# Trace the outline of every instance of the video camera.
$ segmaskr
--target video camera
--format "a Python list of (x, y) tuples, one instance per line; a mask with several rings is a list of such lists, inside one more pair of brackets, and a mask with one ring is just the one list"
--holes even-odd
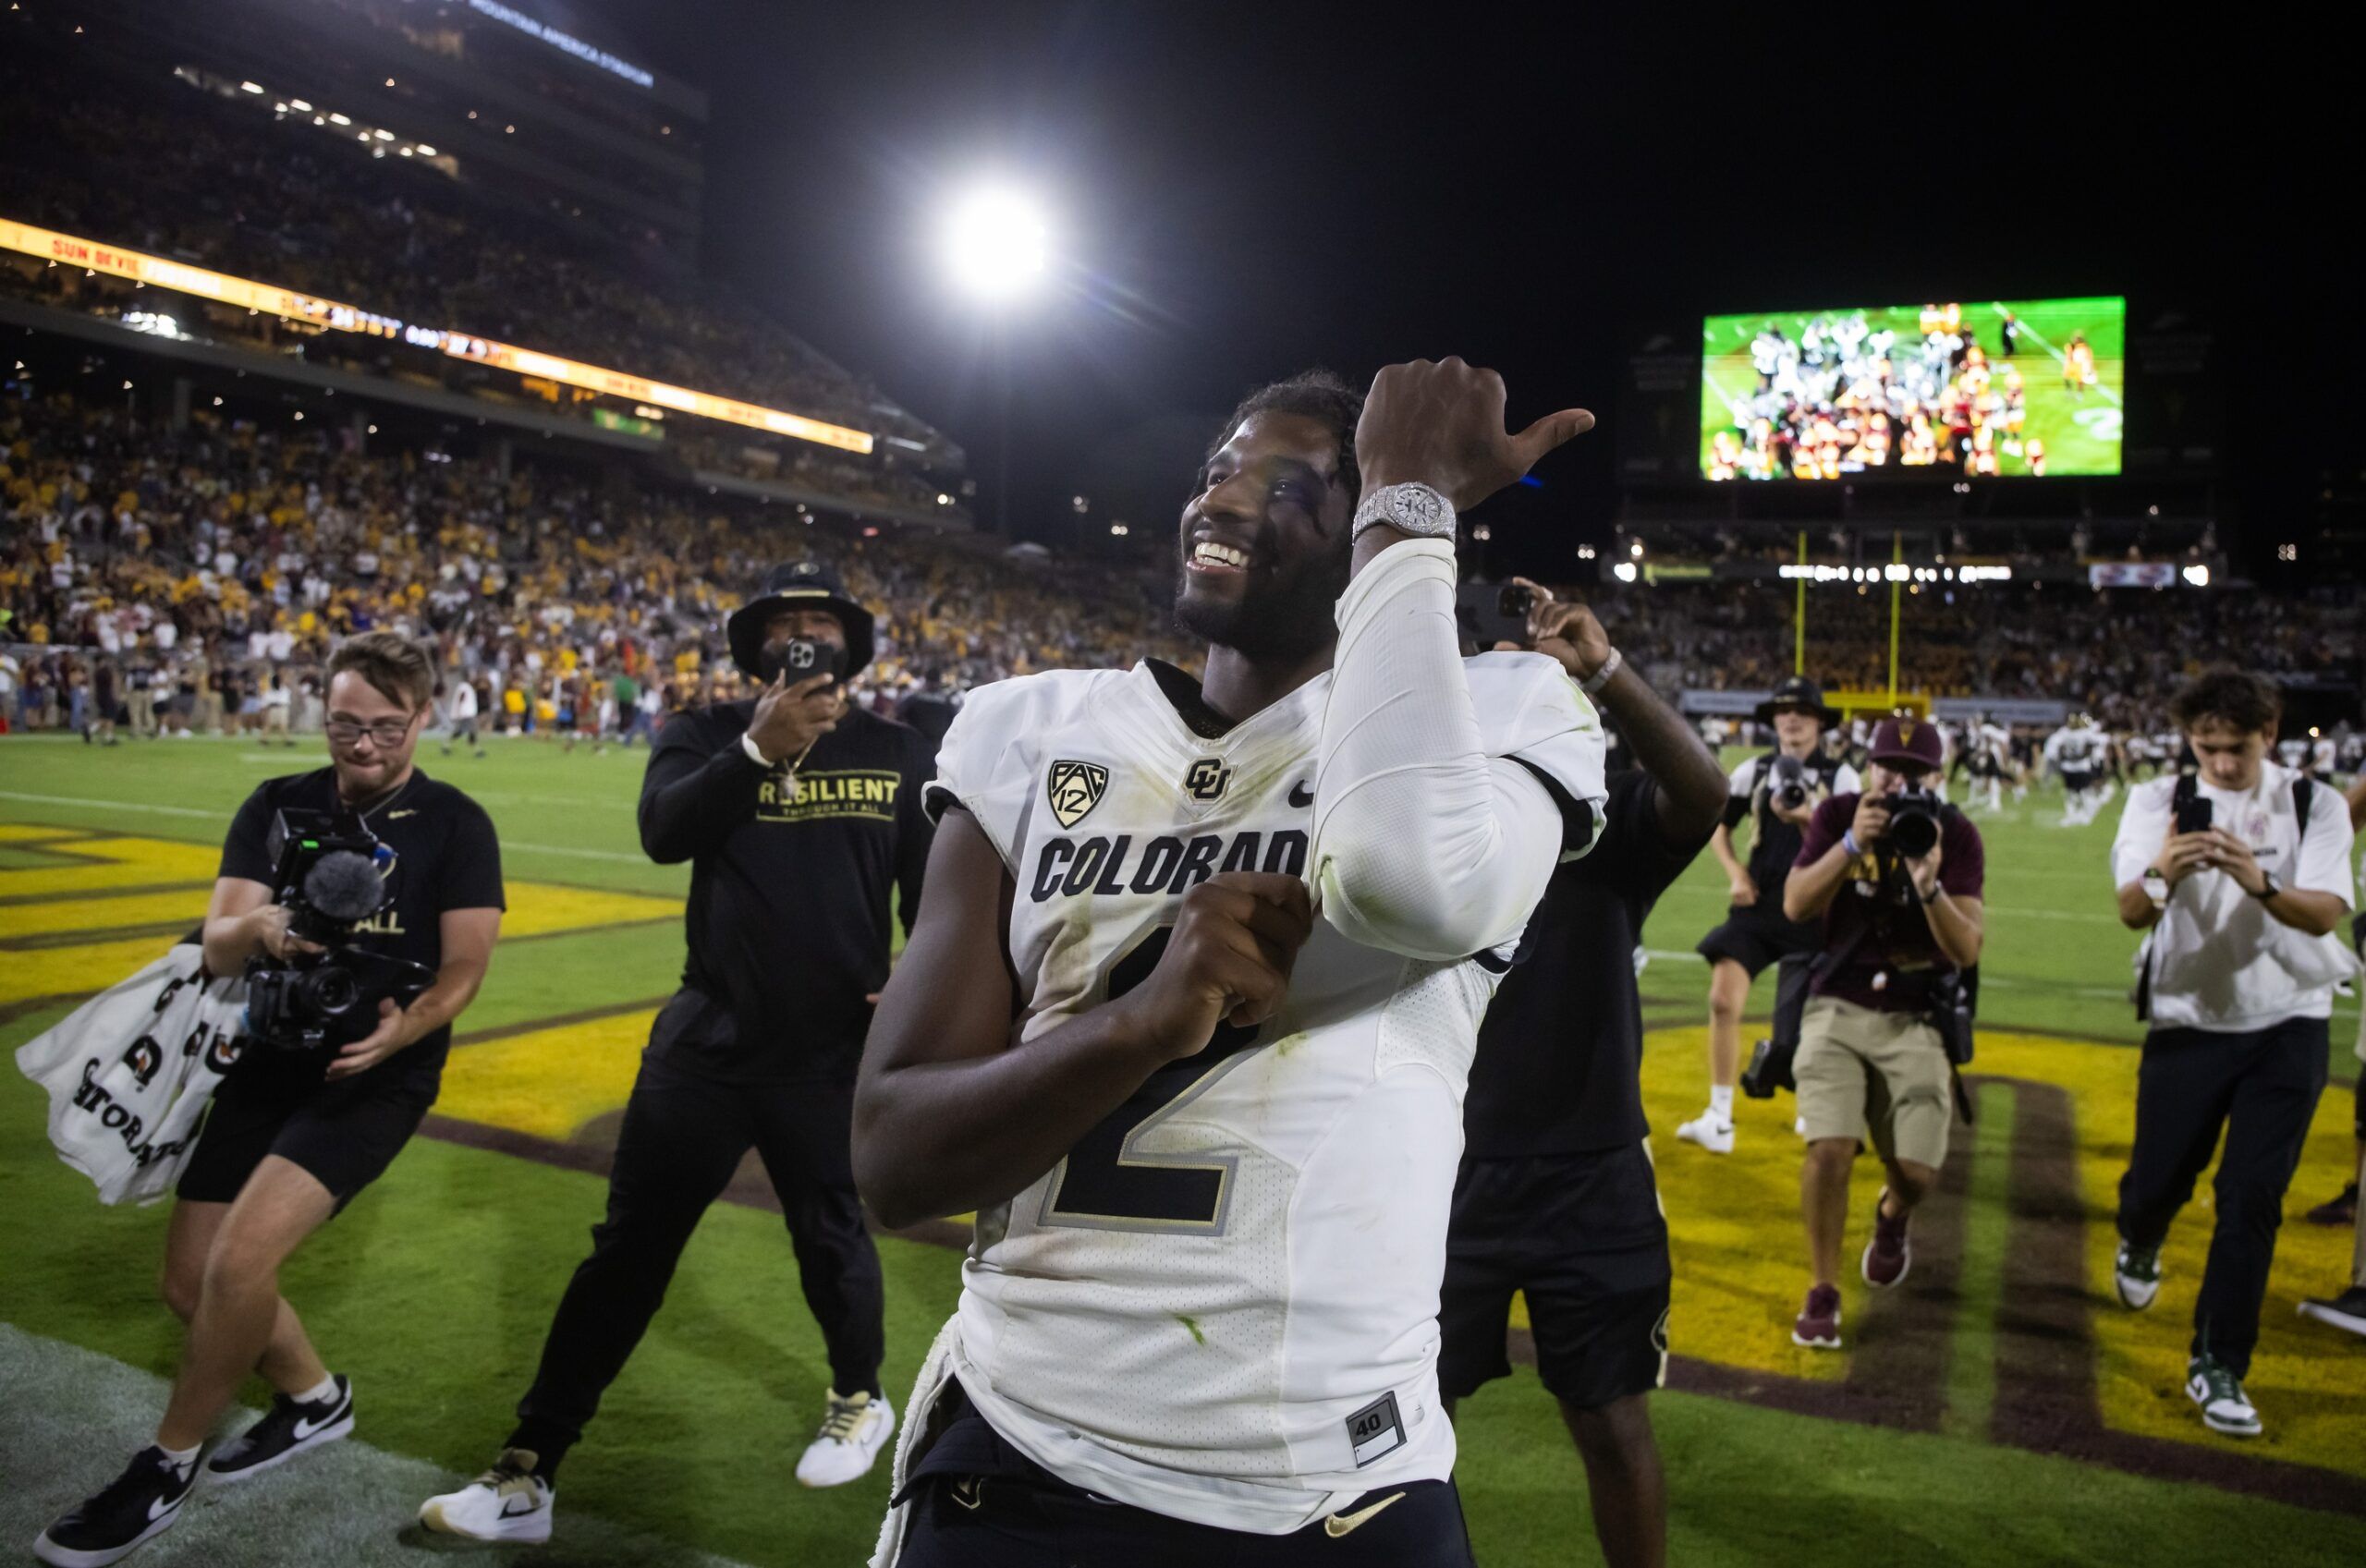
[(310, 1051), (343, 1045), (366, 1037), (376, 1026), (382, 999), (406, 1005), (433, 983), (434, 972), (424, 966), (352, 945), (357, 931), (390, 902), (385, 878), (396, 857), (352, 813), (283, 809), (275, 814), (265, 845), (273, 860), (275, 900), (289, 908), (288, 933), (324, 949), (279, 959), (260, 954), (247, 965), (247, 1031), (257, 1040), (284, 1051)]

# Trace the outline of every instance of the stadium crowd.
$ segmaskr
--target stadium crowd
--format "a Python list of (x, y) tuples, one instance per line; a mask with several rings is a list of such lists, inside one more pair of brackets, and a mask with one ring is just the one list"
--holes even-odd
[[(864, 697), (884, 710), (921, 687), (952, 692), (1034, 668), (1128, 663), (1143, 652), (1194, 662), (1166, 622), (1165, 579), (1082, 564), (1008, 561), (977, 538), (801, 523), (791, 509), (653, 487), (618, 492), (557, 468), (512, 470), (429, 449), (365, 456), (345, 450), (335, 432), (274, 432), (201, 411), (179, 437), (115, 409), (59, 397), (0, 410), (0, 492), (7, 542), (0, 551), (0, 642), (19, 643), (7, 716), (18, 726), (81, 725), (77, 697), (113, 661), (119, 707), (152, 692), (158, 730), (268, 722), (275, 683), (289, 687), (293, 727), (307, 727), (312, 677), (337, 637), (389, 626), (433, 638), (447, 678), (471, 681), (489, 729), (628, 729), (646, 687), (658, 713), (731, 691), (738, 677), (721, 655), (720, 621), (768, 563), (798, 549), (830, 562), (881, 615), (881, 658), (864, 678)], [(2151, 704), (2215, 650), (2242, 648), (2264, 669), (2298, 675), (2355, 667), (2358, 633), (2348, 614), (2236, 593), (2181, 593), (2178, 621), (2116, 613), (2105, 596), (2002, 586), (1915, 597), (1901, 685), (1933, 696), (2046, 697), (2086, 707), (2116, 730), (2160, 728)], [(1594, 596), (1611, 633), (1660, 689), (1767, 689), (1790, 672), (1790, 588), (1728, 582), (1609, 590)], [(1833, 687), (1886, 684), (1885, 597), (1825, 590), (1810, 603), (1814, 662)]]
[(628, 728), (646, 689), (658, 713), (734, 694), (738, 676), (723, 655), (722, 619), (771, 563), (799, 552), (830, 562), (880, 614), (880, 655), (859, 689), (882, 710), (922, 687), (951, 691), (1041, 667), (1125, 663), (1145, 650), (1180, 658), (1184, 648), (1165, 627), (1164, 590), (1048, 563), (1007, 561), (984, 541), (846, 533), (780, 506), (650, 489), (615, 492), (555, 470), (518, 468), (505, 480), (494, 465), (426, 450), (363, 457), (331, 434), (280, 434), (201, 412), (178, 437), (117, 411), (58, 398), (0, 409), (0, 485), (6, 544), (0, 552), (0, 643), (17, 643), (10, 718), (29, 728), (80, 723), (104, 664), (124, 707), (137, 690), (155, 693), (157, 730), (262, 725), (274, 685), (288, 687), (299, 729), (333, 642), (353, 633), (392, 626), (433, 643), (445, 684), (470, 682), (490, 728), (544, 733), (597, 726), (606, 701), (609, 734)]
[[(44, 156), (0, 165), (0, 214), (305, 291), (409, 322), (455, 329), (849, 425), (910, 444), (865, 458), (793, 442), (785, 456), (726, 440), (681, 454), (687, 462), (801, 482), (851, 498), (934, 505), (939, 484), (898, 464), (896, 452), (923, 449), (914, 461), (957, 468), (961, 455), (942, 435), (724, 287), (693, 277), (652, 250), (616, 244), (587, 226), (494, 203), (428, 163), (384, 156), (256, 100), (228, 103), (191, 85), (121, 98), (104, 115), (84, 112), (85, 79), (30, 52), (0, 55), (0, 140), (45, 147)], [(0, 287), (51, 303), (85, 308), (117, 299), (129, 286), (18, 257), (0, 266)], [(307, 357), (386, 374), (431, 364), (434, 355), (371, 337), (326, 333), (304, 345)], [(273, 323), (260, 321), (238, 328), (269, 336)]]

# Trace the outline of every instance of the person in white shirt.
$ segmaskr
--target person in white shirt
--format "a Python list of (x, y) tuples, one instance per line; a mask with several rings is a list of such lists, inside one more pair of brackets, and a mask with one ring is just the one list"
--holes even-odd
[(269, 746), (274, 738), (292, 748), (298, 744), (290, 733), (292, 695), (283, 673), (275, 668), (266, 671), (262, 677), (262, 688), (259, 696), (262, 744)]
[(479, 700), (473, 684), (470, 679), (462, 678), (453, 682), (447, 702), (447, 737), (443, 748), (445, 755), (452, 754), (455, 742), (465, 740), (476, 756), (485, 756), (478, 733)]
[(2198, 773), (2153, 780), (2131, 791), (2112, 849), (2119, 915), (2127, 927), (2149, 932), (2139, 954), (2138, 1012), (2150, 1023), (2139, 1072), (2133, 1150), (2119, 1189), (2116, 1291), (2131, 1310), (2148, 1307), (2161, 1288), (2161, 1244), (2224, 1136), (2212, 1246), (2197, 1296), (2187, 1389), (2212, 1431), (2256, 1437), (2262, 1426), (2244, 1390), (2284, 1202), (2327, 1071), (2333, 991), (2358, 966), (2336, 930), (2355, 905), (2349, 811), (2336, 792), (2267, 760), (2281, 712), (2277, 688), (2262, 675), (2223, 669), (2195, 678), (2170, 706), (2198, 763)]

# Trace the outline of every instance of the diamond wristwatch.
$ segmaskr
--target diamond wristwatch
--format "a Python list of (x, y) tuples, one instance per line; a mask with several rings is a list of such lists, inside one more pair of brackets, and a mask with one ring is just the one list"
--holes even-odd
[(1456, 537), (1457, 514), (1450, 501), (1435, 489), (1415, 481), (1384, 486), (1364, 493), (1356, 510), (1351, 531), (1351, 541), (1372, 526), (1388, 526), (1413, 536), (1451, 541)]

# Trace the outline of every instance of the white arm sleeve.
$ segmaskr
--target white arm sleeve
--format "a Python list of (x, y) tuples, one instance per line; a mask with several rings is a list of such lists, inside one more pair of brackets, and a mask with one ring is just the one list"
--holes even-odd
[(1324, 917), (1350, 941), (1433, 962), (1460, 959), (1506, 942), (1521, 930), (1561, 857), (1565, 827), (1558, 806), (1543, 784), (1518, 761), (1487, 756), (1457, 641), (1454, 553), (1448, 541), (1414, 539), (1389, 547), (1354, 579), (1338, 602), (1339, 643), (1318, 747), (1311, 880)]

